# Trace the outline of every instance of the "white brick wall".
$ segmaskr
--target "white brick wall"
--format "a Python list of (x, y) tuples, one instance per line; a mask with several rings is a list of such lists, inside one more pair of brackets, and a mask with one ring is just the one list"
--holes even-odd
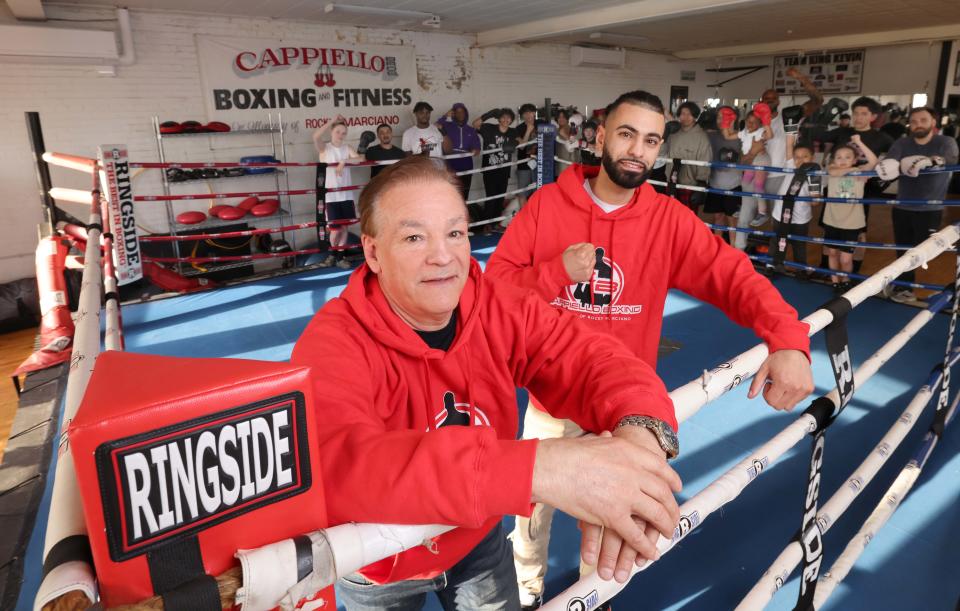
[[(4, 218), (0, 254), (0, 282), (33, 274), (33, 259), (40, 209), (23, 112), (39, 110), (48, 150), (93, 156), (98, 143), (128, 143), (132, 160), (149, 161), (158, 159), (150, 122), (152, 116), (214, 120), (205, 114), (194, 35), (303, 39), (415, 46), (419, 89), (413, 98), (429, 100), (437, 111), (461, 100), (476, 114), (494, 106), (514, 106), (527, 101), (541, 104), (544, 98), (591, 109), (607, 103), (623, 91), (643, 87), (666, 99), (671, 84), (688, 84), (692, 99), (701, 100), (715, 93), (705, 87), (714, 78), (702, 71), (711, 62), (679, 61), (664, 56), (629, 53), (624, 70), (571, 69), (567, 45), (530, 44), (484, 49), (473, 48), (473, 36), (381, 30), (275, 20), (138, 11), (131, 13), (137, 61), (133, 66), (118, 68), (117, 78), (98, 77), (93, 67), (44, 64), (16, 64), (0, 58), (0, 122), (8, 128), (0, 142), (0, 194), (0, 218)], [(145, 204), (138, 207), (138, 223), (156, 232), (167, 229), (162, 204)], [(112, 18), (113, 12), (52, 5), (47, 12), (53, 17)], [(177, 151), (180, 160), (205, 160), (217, 157), (202, 138)], [(58, 186), (89, 189), (86, 176), (53, 168), (53, 182)], [(138, 193), (161, 192), (158, 171), (146, 171), (134, 181)], [(308, 186), (312, 180), (311, 170), (292, 171), (291, 188)], [(308, 146), (288, 148), (288, 159), (306, 161), (314, 158)], [(682, 83), (679, 70), (697, 70), (696, 82)], [(84, 206), (63, 204), (65, 209), (85, 220)], [(310, 209), (309, 197), (295, 203), (300, 212)], [(176, 210), (188, 209), (189, 204), (177, 204)], [(748, 96), (760, 93), (752, 86)], [(867, 70), (874, 69), (868, 55)]]

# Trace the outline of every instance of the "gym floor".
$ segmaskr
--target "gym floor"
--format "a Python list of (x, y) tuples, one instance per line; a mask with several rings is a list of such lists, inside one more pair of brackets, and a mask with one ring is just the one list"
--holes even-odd
[[(711, 516), (678, 547), (633, 581), (613, 602), (616, 609), (726, 609), (735, 606), (800, 526), (810, 442), (805, 440), (750, 485), (739, 498)], [(342, 290), (350, 272), (321, 270), (126, 307), (122, 313), (128, 351), (177, 356), (284, 360), (313, 313)], [(838, 609), (952, 609), (958, 597), (956, 567), (960, 565), (960, 548), (955, 544), (960, 525), (960, 435), (949, 429), (910, 496), (870, 546), (825, 608)], [(827, 435), (821, 503), (833, 493), (892, 425), (934, 365), (943, 359), (948, 317), (939, 315), (865, 385)], [(675, 466), (684, 481), (682, 503), (797, 417), (746, 399), (745, 385), (704, 408), (680, 428), (682, 452)], [(670, 293), (664, 323), (664, 338), (680, 348), (661, 358), (658, 370), (671, 389), (758, 342), (751, 332), (729, 322), (719, 310), (678, 293)], [(930, 422), (932, 404), (881, 472), (825, 537), (827, 568), (868, 515), (912, 452)], [(850, 343), (856, 364), (864, 360), (920, 310), (873, 298), (857, 308), (849, 319)], [(558, 514), (553, 527), (546, 598), (557, 594), (577, 577), (578, 532), (572, 519)], [(831, 297), (830, 288), (779, 277), (774, 283), (803, 316)], [(827, 393), (833, 383), (821, 336), (813, 340), (816, 393)], [(799, 585), (795, 573), (769, 607), (773, 609), (793, 609)], [(26, 566), (38, 567), (44, 525), (37, 524)], [(496, 238), (475, 238), (475, 256), (483, 262), (492, 251)], [(40, 571), (32, 571), (22, 592), (35, 592)], [(19, 608), (29, 609), (33, 594), (21, 598)], [(432, 598), (427, 609), (440, 609)], [(522, 392), (518, 406), (526, 408)]]

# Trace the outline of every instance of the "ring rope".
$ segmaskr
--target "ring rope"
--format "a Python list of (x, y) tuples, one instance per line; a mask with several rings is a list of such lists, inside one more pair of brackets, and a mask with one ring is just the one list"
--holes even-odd
[[(913, 246), (889, 243), (871, 242), (863, 242), (843, 240), (830, 240), (825, 238), (810, 236), (802, 236), (789, 234), (785, 236), (786, 240), (821, 244), (829, 246), (842, 246), (859, 247), (882, 250), (893, 250), (904, 251), (909, 250)], [(716, 230), (729, 231), (733, 231), (750, 235), (766, 237), (777, 237), (778, 233), (764, 230), (720, 225), (714, 223), (704, 222), (710, 228)]]
[[(756, 165), (747, 165), (728, 162), (693, 160), (679, 159), (682, 165), (706, 167), (721, 169), (763, 171), (770, 173), (793, 174), (797, 169), (776, 166)], [(930, 174), (960, 171), (960, 165), (946, 165), (927, 168), (920, 170), (920, 174)], [(875, 170), (849, 172), (846, 176), (865, 176), (874, 177), (879, 176)], [(827, 170), (811, 170), (806, 175), (823, 176), (830, 175)], [(657, 163), (671, 163), (675, 160), (669, 158), (657, 157)]]
[[(739, 496), (745, 489), (791, 448), (817, 429), (818, 423), (813, 415), (805, 412), (792, 423), (680, 506), (681, 522), (670, 539), (660, 536), (657, 549), (661, 557), (672, 549), (716, 511)], [(933, 319), (935, 313), (947, 303), (947, 298), (937, 300), (927, 309), (917, 314), (910, 322), (856, 369), (854, 376), (857, 388), (861, 387), (928, 322)], [(630, 578), (624, 584), (602, 580), (596, 572), (582, 578), (543, 606), (543, 611), (563, 611), (574, 598), (583, 599), (595, 591), (599, 597), (598, 602), (602, 603), (621, 591), (633, 576), (651, 566), (654, 562), (648, 560), (641, 565), (632, 567)], [(838, 406), (840, 394), (834, 389), (822, 396)]]
[[(64, 398), (62, 419), (64, 428), (74, 417), (83, 397), (97, 357), (100, 353), (101, 293), (104, 288), (101, 255), (102, 216), (98, 165), (89, 168), (93, 178), (89, 218), (79, 299), (75, 322), (75, 330), (71, 361)], [(73, 457), (66, 446), (67, 438), (62, 434), (58, 446), (58, 460), (54, 474), (53, 491), (50, 503), (51, 512), (56, 511), (60, 519), (48, 522), (45, 535), (43, 557), (45, 562), (59, 545), (74, 541), (89, 551), (89, 544), (79, 491), (75, 484), (76, 475)], [(40, 608), (69, 593), (79, 593), (89, 599), (89, 605), (97, 600), (96, 574), (91, 562), (74, 559), (69, 570), (60, 570), (63, 564), (50, 566), (44, 575), (35, 598), (35, 608)]]
[[(827, 572), (822, 575), (818, 582), (818, 587), (814, 597), (814, 608), (821, 608), (837, 586), (849, 573), (858, 558), (905, 498), (919, 477), (922, 470), (940, 438), (940, 434), (931, 428), (924, 437), (914, 455), (887, 490), (878, 504), (859, 531), (852, 537), (844, 550)], [(943, 424), (944, 429), (954, 419), (960, 400), (959, 392), (946, 412)]]
[[(805, 271), (819, 273), (823, 275), (836, 275), (858, 280), (864, 280), (871, 277), (853, 272), (846, 272), (802, 264), (790, 261), (783, 261), (784, 266)], [(941, 291), (945, 287), (932, 284), (893, 280), (888, 283), (890, 285), (936, 291)], [(764, 264), (768, 267), (774, 267), (774, 261), (772, 257), (761, 255), (747, 255), (753, 261)]]
[(292, 251), (273, 253), (255, 253), (247, 255), (235, 255), (192, 257), (143, 257), (144, 261), (160, 263), (209, 263), (243, 261), (250, 261), (264, 259), (278, 258), (321, 253), (326, 251), (325, 249), (315, 248)]
[[(901, 444), (933, 397), (943, 376), (942, 363), (938, 363), (920, 389), (914, 396), (898, 419), (856, 469), (845, 480), (846, 484), (837, 490), (829, 500), (825, 502), (817, 514), (813, 528), (819, 528), (823, 535), (830, 529), (877, 474), (893, 452)], [(737, 607), (736, 611), (761, 610), (780, 588), (803, 558), (803, 546), (795, 540), (789, 543)], [(960, 351), (953, 350), (948, 364), (951, 368), (960, 358)], [(943, 299), (949, 298), (949, 294), (942, 294)]]
[[(928, 205), (947, 206), (960, 206), (960, 200), (925, 200), (917, 199), (847, 198), (812, 196), (798, 196), (793, 197), (795, 201), (800, 202), (873, 205), (888, 206), (902, 205), (907, 206), (924, 206)], [(678, 183), (674, 186), (678, 189), (731, 196), (750, 197), (760, 199), (783, 200), (787, 195), (745, 191), (736, 191), (696, 185), (686, 185)], [(651, 184), (665, 187), (668, 183), (657, 180), (647, 180)]]

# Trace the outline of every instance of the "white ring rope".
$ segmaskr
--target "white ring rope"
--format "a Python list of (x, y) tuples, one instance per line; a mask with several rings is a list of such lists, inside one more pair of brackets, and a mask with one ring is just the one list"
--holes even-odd
[[(934, 433), (928, 432), (921, 443), (919, 451), (906, 465), (885, 493), (883, 498), (828, 571), (821, 576), (814, 597), (814, 607), (820, 609), (839, 584), (849, 573), (855, 563), (866, 547), (896, 510), (909, 492), (919, 476), (926, 461), (939, 439)], [(947, 424), (955, 416), (960, 397), (958, 392), (946, 415)]]
[[(58, 450), (58, 459), (55, 472), (43, 554), (45, 561), (53, 546), (70, 537), (87, 535), (78, 482), (73, 457), (67, 446), (66, 431), (79, 406), (93, 371), (95, 361), (100, 351), (101, 294), (103, 290), (103, 276), (101, 266), (101, 228), (100, 204), (98, 199), (93, 203), (90, 215), (78, 307), (75, 317), (75, 334), (65, 395)], [(44, 577), (34, 599), (34, 609), (38, 610), (62, 595), (79, 590), (93, 602), (97, 600), (96, 572), (90, 564), (76, 559), (55, 566)]]
[[(892, 453), (902, 442), (939, 388), (943, 373), (938, 370), (927, 381), (915, 395), (899, 418), (853, 473), (846, 479), (846, 483), (819, 509), (813, 528), (819, 528), (824, 535), (872, 480)], [(737, 607), (737, 611), (762, 610), (787, 579), (803, 558), (803, 547), (795, 540), (789, 543)], [(960, 352), (953, 350), (950, 363), (951, 367), (960, 357)]]
[[(670, 393), (679, 423), (685, 421), (703, 406), (754, 375), (769, 353), (766, 344), (759, 344)], [(879, 292), (902, 272), (919, 267), (948, 248), (960, 238), (957, 226), (951, 225), (938, 232), (845, 294), (846, 298), (854, 308), (868, 297)], [(767, 444), (771, 449), (766, 454), (770, 463), (815, 428), (814, 416), (803, 416)], [(445, 525), (409, 526), (358, 524), (363, 533), (376, 533), (380, 529), (403, 529), (407, 542), (424, 541), (456, 527)], [(682, 506), (681, 512), (688, 516), (703, 504), (704, 495), (713, 500), (726, 498), (732, 480), (736, 485), (736, 473), (732, 477), (729, 472)], [(895, 352), (934, 315), (924, 310), (882, 348)], [(832, 321), (834, 315), (821, 308), (804, 319), (810, 327), (810, 336), (819, 331)], [(861, 384), (886, 360), (886, 354), (877, 354), (862, 365), (855, 374), (856, 383)], [(352, 558), (358, 553), (350, 547), (344, 548), (331, 544), (332, 563), (338, 567), (337, 574), (341, 576), (357, 569), (341, 571), (341, 556)], [(269, 562), (244, 564), (244, 584), (248, 583), (248, 576), (260, 571), (268, 571), (279, 564), (276, 555), (271, 553)], [(274, 569), (275, 585), (278, 589), (296, 579), (296, 572), (279, 575)], [(755, 467), (751, 456), (731, 470), (745, 475), (748, 468)], [(381, 544), (377, 540), (351, 544), (359, 545), (366, 550)], [(554, 609), (566, 609), (559, 597), (550, 602)], [(261, 597), (250, 594), (258, 600), (269, 601), (275, 606), (280, 598)], [(251, 607), (249, 611), (267, 610), (271, 606)], [(331, 585), (331, 580), (319, 586)], [(368, 563), (376, 560), (367, 556)], [(287, 585), (283, 593), (293, 586)], [(610, 592), (611, 597), (618, 589)], [(772, 455), (779, 448), (779, 454)], [(594, 586), (585, 592), (592, 592)]]
[[(706, 369), (701, 377), (673, 390), (670, 394), (679, 423), (686, 420), (707, 403), (714, 400), (743, 381), (754, 375), (769, 353), (766, 345), (761, 343), (708, 371)], [(960, 232), (957, 225), (951, 225), (942, 229), (916, 247), (910, 249), (897, 259), (842, 295), (855, 307), (880, 291), (902, 273), (922, 266), (949, 248), (960, 239)], [(810, 327), (809, 335), (813, 336), (833, 321), (833, 315), (825, 309), (820, 308), (803, 319)]]
[[(670, 539), (660, 536), (657, 547), (661, 557), (705, 521), (711, 514), (738, 497), (747, 486), (765, 472), (785, 453), (818, 427), (815, 417), (805, 413), (767, 442), (753, 451), (749, 455), (680, 506), (681, 521)], [(936, 311), (929, 309), (919, 313), (902, 329), (857, 368), (854, 374), (854, 388), (860, 388), (927, 323), (934, 317)], [(613, 580), (605, 581), (595, 572), (582, 578), (542, 607), (543, 611), (562, 611), (568, 609), (567, 605), (577, 599), (584, 600), (589, 596), (599, 604), (609, 599), (625, 588), (629, 580), (621, 585)], [(632, 566), (630, 578), (652, 565), (653, 561), (648, 561), (639, 566)], [(838, 390), (833, 389), (826, 396), (835, 406), (839, 404)]]

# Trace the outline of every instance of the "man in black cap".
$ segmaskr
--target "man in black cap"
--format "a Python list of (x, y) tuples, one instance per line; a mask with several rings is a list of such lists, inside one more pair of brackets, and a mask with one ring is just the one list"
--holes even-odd
[(420, 154), (435, 157), (441, 157), (443, 136), (439, 129), (431, 123), (431, 113), (433, 109), (431, 105), (424, 101), (419, 101), (414, 107), (413, 112), (415, 119), (415, 125), (407, 129), (403, 135), (401, 148), (409, 155)]

